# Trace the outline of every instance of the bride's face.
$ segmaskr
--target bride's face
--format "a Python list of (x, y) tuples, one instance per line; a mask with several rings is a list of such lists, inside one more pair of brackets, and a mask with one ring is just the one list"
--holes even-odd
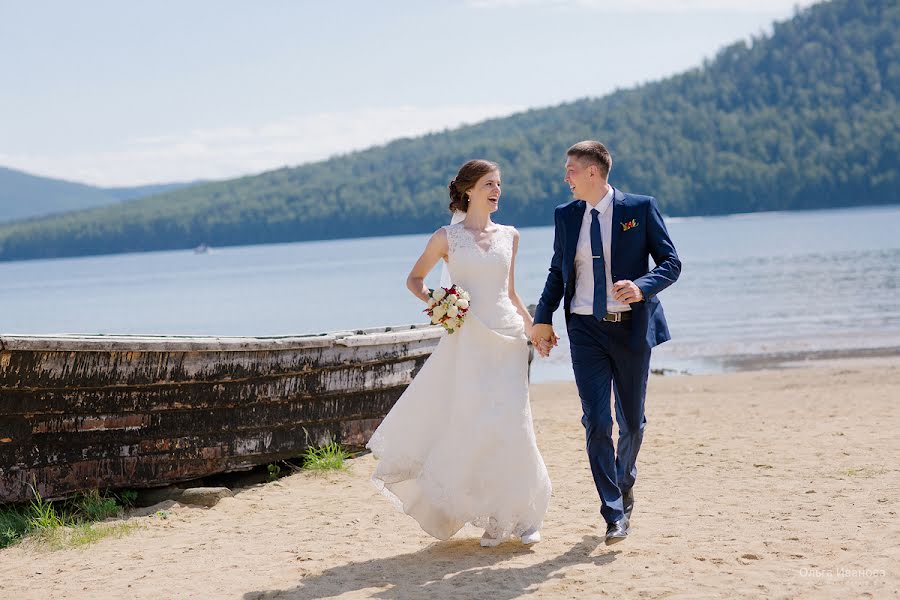
[(485, 210), (490, 213), (494, 212), (498, 209), (501, 192), (501, 180), (499, 171), (494, 170), (481, 177), (469, 192), (469, 209), (476, 208), (476, 210)]

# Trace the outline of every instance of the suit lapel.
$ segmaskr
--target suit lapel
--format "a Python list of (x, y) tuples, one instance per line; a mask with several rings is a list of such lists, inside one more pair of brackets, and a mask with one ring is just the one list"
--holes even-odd
[(584, 201), (578, 200), (571, 205), (568, 212), (566, 237), (567, 241), (566, 247), (567, 253), (566, 259), (574, 272), (574, 263), (577, 245), (586, 206)]
[(623, 200), (623, 193), (619, 190), (613, 187), (613, 205), (610, 250), (611, 267), (615, 273), (614, 267), (617, 254), (617, 248), (622, 220)]

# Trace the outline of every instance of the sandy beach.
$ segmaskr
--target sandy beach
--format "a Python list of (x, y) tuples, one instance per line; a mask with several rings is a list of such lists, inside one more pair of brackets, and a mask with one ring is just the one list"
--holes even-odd
[(489, 550), (478, 546), (479, 531), (467, 527), (448, 542), (436, 542), (381, 497), (368, 480), (375, 461), (369, 454), (353, 460), (348, 471), (321, 476), (302, 473), (241, 490), (210, 509), (173, 505), (165, 518), (155, 515), (132, 518), (142, 526), (132, 534), (82, 548), (51, 552), (28, 542), (0, 551), (0, 594), (4, 598), (215, 598), (236, 599), (391, 598), (643, 598), (883, 598), (900, 596), (900, 463), (900, 358), (831, 360), (783, 369), (700, 376), (653, 376), (647, 406), (648, 425), (641, 453), (632, 533), (625, 542), (608, 548), (601, 543), (604, 528), (584, 451), (579, 401), (573, 383), (532, 385), (532, 401), (538, 442), (555, 488), (543, 531), (544, 541), (530, 548), (513, 541)]

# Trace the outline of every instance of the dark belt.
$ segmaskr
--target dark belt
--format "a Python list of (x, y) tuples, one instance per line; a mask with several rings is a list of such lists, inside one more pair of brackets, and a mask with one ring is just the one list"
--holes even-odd
[(606, 316), (601, 320), (608, 322), (618, 322), (630, 320), (632, 317), (632, 311), (621, 311), (623, 312), (607, 313)]

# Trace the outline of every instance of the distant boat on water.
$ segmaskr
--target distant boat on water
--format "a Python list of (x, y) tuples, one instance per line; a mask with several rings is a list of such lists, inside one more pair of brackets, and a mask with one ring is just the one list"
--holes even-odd
[(194, 248), (194, 250), (193, 250), (195, 254), (199, 254), (208, 253), (210, 250), (210, 246), (204, 243), (201, 243), (201, 244)]

